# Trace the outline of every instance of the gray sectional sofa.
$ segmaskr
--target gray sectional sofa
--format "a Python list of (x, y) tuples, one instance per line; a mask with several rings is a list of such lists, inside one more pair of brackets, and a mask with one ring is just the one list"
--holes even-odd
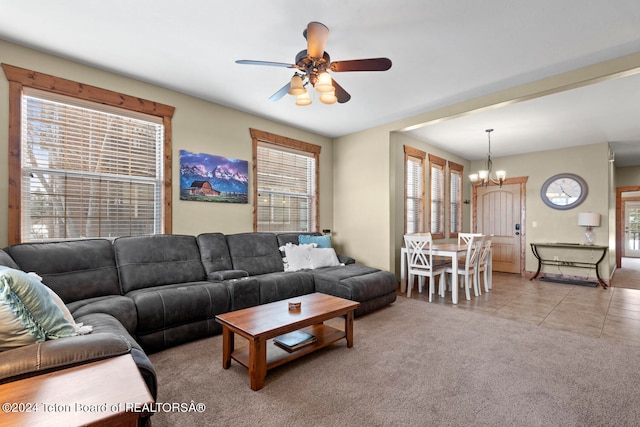
[(153, 397), (157, 396), (156, 374), (147, 354), (186, 342), (221, 333), (221, 326), (214, 320), (217, 314), (315, 292), (321, 292), (361, 302), (355, 314), (359, 316), (395, 302), (397, 283), (395, 274), (355, 263), (352, 258), (338, 256), (342, 265), (295, 271), (284, 271), (283, 256), (279, 248), (288, 243), (298, 244), (299, 234), (245, 233), (226, 235), (219, 233), (207, 233), (196, 236), (182, 235), (159, 235), (116, 238), (113, 242), (105, 239), (92, 239), (45, 243), (16, 244), (0, 251), (0, 265), (38, 274), (44, 283), (61, 297), (76, 321), (93, 327), (93, 333), (42, 342), (0, 352), (0, 384), (62, 368), (127, 353), (131, 353)]

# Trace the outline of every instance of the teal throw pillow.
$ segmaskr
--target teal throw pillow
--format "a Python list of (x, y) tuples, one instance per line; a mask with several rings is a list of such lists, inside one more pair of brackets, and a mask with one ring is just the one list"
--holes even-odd
[(51, 296), (49, 289), (39, 281), (37, 277), (16, 269), (0, 266), (0, 304), (5, 304), (34, 337), (36, 342), (78, 335), (75, 326), (70, 323), (61, 309)]
[(328, 235), (317, 236), (313, 235), (304, 235), (300, 234), (299, 237), (299, 244), (309, 244), (316, 243), (318, 248), (331, 248), (331, 243), (330, 236)]

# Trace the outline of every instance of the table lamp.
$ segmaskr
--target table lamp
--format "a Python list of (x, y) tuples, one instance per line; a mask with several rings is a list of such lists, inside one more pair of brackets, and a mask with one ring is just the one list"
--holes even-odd
[(583, 245), (594, 245), (596, 236), (593, 231), (593, 227), (600, 226), (600, 214), (596, 213), (587, 213), (578, 213), (578, 225), (586, 227)]

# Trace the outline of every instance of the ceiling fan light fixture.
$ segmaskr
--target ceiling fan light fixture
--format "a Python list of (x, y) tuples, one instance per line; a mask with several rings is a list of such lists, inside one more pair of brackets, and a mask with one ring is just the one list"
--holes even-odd
[(320, 95), (320, 101), (325, 104), (333, 104), (337, 102), (337, 97), (335, 94), (335, 89), (333, 89), (329, 92), (325, 92)]
[(307, 91), (305, 89), (305, 92), (297, 96), (296, 102), (296, 105), (301, 106), (306, 106), (310, 104), (312, 102), (310, 97)]
[(291, 78), (290, 87), (289, 91), (287, 92), (288, 94), (297, 96), (302, 94), (306, 92), (306, 90), (303, 86), (302, 78), (298, 75), (296, 74)]
[(328, 72), (324, 71), (318, 75), (317, 81), (315, 87), (317, 91), (323, 93), (327, 93), (335, 90), (334, 89), (331, 77)]

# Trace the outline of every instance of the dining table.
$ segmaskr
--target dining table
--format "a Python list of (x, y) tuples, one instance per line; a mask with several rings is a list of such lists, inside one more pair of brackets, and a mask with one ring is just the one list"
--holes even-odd
[[(467, 245), (460, 245), (457, 243), (438, 243), (431, 245), (431, 253), (436, 256), (450, 257), (452, 262), (452, 270), (457, 271), (460, 258), (466, 254), (467, 250)], [(406, 292), (407, 281), (406, 277), (407, 273), (407, 251), (406, 247), (401, 247), (401, 292)], [(452, 281), (451, 285), (452, 291), (452, 300), (453, 304), (458, 304), (458, 274), (452, 274)], [(487, 268), (491, 268), (490, 263)], [(491, 254), (488, 259), (491, 260)], [(415, 235), (420, 235), (419, 233)]]

